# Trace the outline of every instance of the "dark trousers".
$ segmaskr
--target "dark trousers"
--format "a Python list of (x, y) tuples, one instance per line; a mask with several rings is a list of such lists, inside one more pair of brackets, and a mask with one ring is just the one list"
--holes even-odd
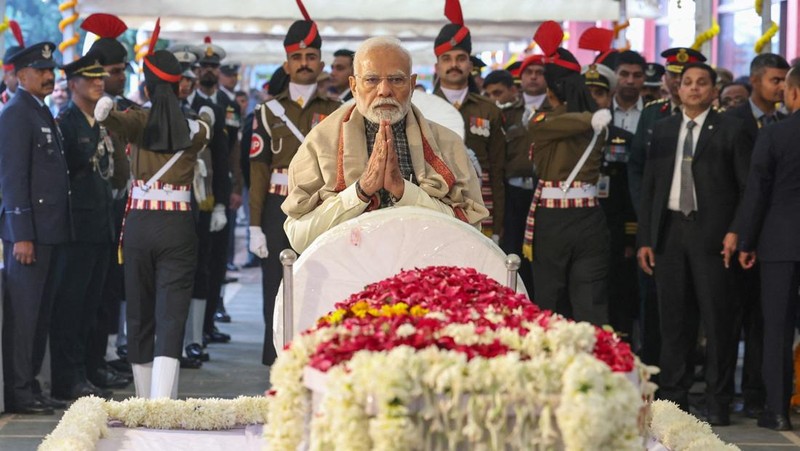
[(681, 213), (670, 212), (667, 217), (664, 228), (662, 243), (655, 255), (655, 276), (659, 302), (662, 346), (660, 356), (660, 385), (659, 398), (673, 401), (688, 412), (688, 393), (693, 383), (694, 355), (698, 331), (698, 317), (707, 336), (705, 370), (707, 407), (711, 413), (727, 411), (733, 396), (736, 336), (735, 325), (736, 302), (732, 296), (733, 272), (725, 269), (720, 254), (706, 251), (703, 245), (701, 227), (696, 221), (685, 219)]
[[(638, 313), (637, 272), (636, 260), (633, 254), (633, 245), (628, 235), (625, 234), (625, 218), (618, 215), (608, 216), (608, 224), (610, 235), (609, 270), (608, 275), (608, 297), (609, 323), (620, 335), (626, 342), (631, 342), (633, 331), (633, 323)], [(632, 255), (625, 257), (626, 249), (630, 246)]]
[[(637, 269), (638, 285), (638, 291), (640, 303), (639, 313), (641, 336), (641, 346), (638, 354), (643, 362), (649, 365), (659, 365), (661, 346), (661, 338), (659, 312), (659, 308), (655, 280), (653, 276), (645, 274), (640, 268)], [(658, 382), (658, 375), (653, 375), (652, 380)]]
[(227, 267), (227, 251), (229, 243), (229, 229), (235, 225), (228, 222), (222, 230), (215, 232), (210, 232), (210, 241), (211, 243), (208, 270), (208, 293), (204, 321), (204, 333), (210, 333), (214, 328), (214, 315), (219, 305), (222, 301), (222, 286), (226, 277)]
[(501, 246), (504, 252), (508, 254), (517, 254), (521, 259), (521, 264), (518, 273), (522, 280), (529, 297), (533, 297), (534, 290), (532, 270), (530, 261), (522, 257), (522, 250), (527, 217), (533, 195), (533, 190), (529, 190), (506, 184), (505, 197), (504, 230)]
[(208, 298), (209, 288), (208, 290), (211, 259), (211, 252), (212, 244), (211, 239), (210, 224), (211, 212), (199, 212), (196, 217), (196, 232), (198, 240), (197, 265), (195, 273), (194, 284), (192, 298), (204, 300)]
[(564, 315), (577, 321), (587, 321), (596, 325), (603, 325), (608, 323), (607, 282), (609, 255), (609, 234), (604, 213), (600, 207), (559, 209), (539, 207), (536, 211), (533, 251), (533, 277), (535, 281), (535, 302), (541, 307)]
[[(759, 408), (763, 407), (765, 400), (765, 391), (761, 373), (764, 348), (764, 327), (761, 304), (760, 281), (759, 267), (744, 271), (738, 263), (732, 263), (735, 276), (735, 295), (738, 299), (739, 308), (736, 320), (736, 331), (742, 331), (744, 335), (744, 357), (741, 386), (742, 395), (746, 406)], [(738, 347), (733, 350), (738, 353)]]
[(800, 262), (767, 262), (761, 261), (761, 297), (763, 301), (764, 337), (763, 379), (766, 390), (766, 399), (767, 409), (776, 414), (788, 415), (793, 382), (793, 346), (795, 318), (798, 309), (800, 281)]
[(34, 244), (34, 249), (36, 261), (30, 265), (22, 265), (13, 256), (13, 242), (3, 240), (5, 289), (3, 323), (3, 364), (6, 407), (26, 404), (33, 401), (35, 395), (40, 393), (39, 385), (35, 380), (36, 375), (40, 372), (45, 353), (49, 331), (54, 291), (53, 268), (58, 251), (55, 246)]
[(148, 363), (158, 356), (177, 358), (181, 355), (185, 324), (191, 297), (197, 260), (197, 240), (192, 212), (132, 210), (127, 216), (124, 241), (124, 259), (126, 287), (129, 362), (139, 364)]
[(102, 300), (103, 289), (109, 265), (111, 243), (104, 244), (86, 243), (70, 243), (61, 246), (56, 259), (54, 270), (55, 299), (53, 305), (50, 335), (53, 392), (65, 393), (75, 385), (86, 381), (90, 332), (98, 327), (97, 316)]
[(263, 365), (271, 365), (277, 356), (273, 341), (273, 324), (275, 300), (282, 278), (283, 268), (279, 256), (282, 251), (291, 247), (283, 228), (286, 217), (280, 207), (285, 197), (275, 194), (267, 194), (267, 196), (262, 215), (262, 228), (267, 240), (267, 246), (269, 254), (267, 258), (261, 260), (262, 276), (263, 311), (265, 325), (265, 331), (262, 361)]
[[(90, 332), (89, 354), (87, 365), (90, 371), (105, 365), (105, 357), (109, 334), (117, 334), (120, 330), (120, 309), (125, 298), (124, 267), (119, 261), (118, 248), (119, 233), (117, 232), (114, 243), (109, 252), (109, 266), (103, 291), (103, 297), (97, 314), (97, 327)], [(114, 213), (115, 231), (121, 230), (127, 199), (126, 197), (121, 199), (115, 199), (113, 205)]]

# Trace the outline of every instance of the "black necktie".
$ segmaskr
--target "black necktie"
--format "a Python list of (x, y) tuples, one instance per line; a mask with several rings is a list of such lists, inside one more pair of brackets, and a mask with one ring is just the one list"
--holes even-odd
[(776, 119), (775, 114), (763, 114), (760, 118), (760, 125), (763, 127), (771, 124), (776, 122)]
[(692, 131), (697, 122), (691, 120), (686, 125), (687, 131), (683, 146), (681, 166), (681, 178), (680, 187), (679, 208), (682, 213), (687, 216), (695, 210), (694, 191), (694, 186), (692, 169), (693, 149), (693, 135)]

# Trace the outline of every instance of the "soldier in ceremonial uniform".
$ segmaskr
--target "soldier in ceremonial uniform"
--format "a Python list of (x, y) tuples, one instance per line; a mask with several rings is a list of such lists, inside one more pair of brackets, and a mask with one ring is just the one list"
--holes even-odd
[[(183, 114), (176, 94), (182, 70), (174, 54), (164, 50), (153, 52), (153, 47), (144, 59), (145, 89), (152, 105), (151, 109), (122, 112), (113, 111), (113, 102), (106, 98), (99, 100), (95, 110), (95, 119), (131, 143), (132, 169), (134, 180), (123, 230), (123, 254), (125, 263), (129, 359), (132, 364), (137, 397), (176, 397), (179, 365), (185, 323), (190, 303), (197, 260), (197, 240), (191, 206), (191, 191), (197, 155), (206, 145), (210, 136), (213, 112), (208, 108), (201, 109), (200, 114), (209, 116), (203, 121), (187, 120)], [(156, 43), (159, 28), (158, 21), (151, 42)]]
[[(131, 369), (126, 360), (127, 353), (125, 319), (125, 299), (124, 272), (122, 266), (118, 261), (116, 245), (110, 253), (110, 265), (106, 280), (102, 304), (98, 312), (97, 327), (92, 330), (87, 364), (91, 375), (98, 375), (90, 379), (95, 385), (104, 386), (102, 375), (111, 375), (108, 366), (127, 375), (131, 375)], [(97, 13), (89, 16), (82, 22), (81, 27), (99, 36), (89, 51), (98, 56), (103, 67), (108, 76), (104, 78), (104, 86), (105, 96), (113, 100), (115, 110), (120, 111), (139, 108), (138, 104), (124, 96), (129, 66), (128, 59), (128, 49), (117, 38), (128, 28), (118, 17), (107, 14)], [(130, 161), (126, 158), (115, 161), (112, 188), (112, 194), (114, 198), (114, 227), (118, 232), (121, 228), (129, 189), (130, 173)], [(105, 357), (108, 339), (108, 335), (117, 332), (116, 344), (119, 359), (106, 364)], [(115, 150), (125, 150), (128, 144), (114, 133), (108, 132)], [(118, 244), (119, 236), (117, 235), (114, 242)]]
[[(72, 99), (56, 120), (63, 135), (65, 156), (69, 170), (72, 194), (70, 206), (75, 232), (74, 241), (62, 246), (56, 259), (55, 285), (56, 291), (51, 328), (51, 344), (53, 396), (60, 399), (71, 400), (88, 395), (107, 397), (112, 393), (94, 385), (91, 380), (101, 379), (104, 387), (124, 388), (132, 380), (110, 370), (101, 377), (95, 374), (90, 375), (88, 369), (90, 332), (98, 327), (97, 321), (113, 247), (116, 241), (113, 213), (112, 178), (117, 161), (127, 159), (123, 148), (115, 149), (105, 128), (95, 121), (93, 115), (96, 103), (103, 95), (103, 78), (108, 75), (94, 53), (89, 54), (63, 67), (69, 84)], [(116, 180), (116, 189), (124, 188), (128, 180)]]
[[(605, 214), (610, 234), (610, 252), (608, 286), (609, 324), (627, 341), (631, 341), (633, 330), (633, 321), (638, 314), (638, 299), (636, 279), (635, 241), (636, 235), (636, 218), (630, 197), (627, 180), (627, 165), (630, 144), (633, 134), (618, 126), (610, 125), (601, 163), (598, 184), (598, 198)], [(586, 85), (599, 108), (610, 108), (612, 104), (611, 95), (616, 86), (616, 73), (604, 64), (591, 64), (583, 68), (583, 74)]]
[(3, 56), (3, 73), (2, 84), (0, 84), (0, 112), (5, 106), (17, 92), (18, 82), (15, 69), (13, 64), (9, 62), (12, 59), (13, 55), (21, 50), (25, 47), (23, 37), (19, 25), (16, 21), (10, 20), (9, 26), (12, 30), (18, 45), (10, 45)]
[(587, 321), (597, 325), (606, 324), (608, 319), (606, 284), (609, 254), (609, 234), (605, 216), (597, 201), (597, 185), (607, 126), (611, 118), (607, 109), (593, 114), (597, 107), (580, 74), (581, 67), (569, 51), (559, 47), (564, 33), (556, 22), (546, 21), (539, 28), (533, 38), (545, 53), (545, 73), (548, 100), (553, 109), (551, 113), (540, 112), (535, 115), (529, 128), (533, 143), (533, 159), (539, 180), (530, 208), (522, 253), (532, 261), (535, 290), (534, 298), (538, 305), (579, 321)]
[(489, 99), (475, 92), (470, 92), (469, 83), (473, 66), (470, 57), (472, 47), (469, 29), (465, 26), (459, 2), (455, 0), (447, 0), (444, 14), (452, 21), (440, 30), (434, 44), (434, 52), (437, 58), (436, 69), (439, 84), (433, 93), (444, 98), (458, 109), (464, 119), (466, 147), (475, 154), (480, 165), (481, 187), (485, 206), (490, 212), (490, 217), (482, 222), (483, 233), (498, 243), (503, 235), (504, 208), (505, 202), (505, 179), (504, 174), (506, 142), (502, 125), (502, 114), (498, 107)]
[(0, 115), (0, 186), (2, 190), (2, 209), (0, 213), (0, 237), (3, 241), (5, 289), (3, 324), (3, 363), (6, 412), (28, 414), (53, 414), (53, 407), (63, 407), (42, 394), (35, 377), (40, 371), (46, 348), (52, 307), (54, 264), (58, 246), (68, 241), (71, 235), (69, 180), (67, 165), (64, 157), (62, 139), (55, 122), (43, 99), (53, 91), (56, 46), (48, 41), (29, 46), (15, 54), (5, 63), (14, 64), (19, 82), (19, 89)]
[[(527, 213), (533, 196), (535, 176), (533, 172), (533, 164), (530, 158), (530, 138), (527, 132), (527, 124), (523, 122), (525, 106), (518, 89), (510, 72), (503, 70), (490, 72), (484, 80), (484, 86), (487, 94), (502, 111), (506, 143), (505, 168), (505, 201), (504, 234), (501, 246), (506, 253), (521, 255)], [(533, 291), (532, 271), (529, 260), (523, 258), (519, 272), (528, 293), (532, 295)]]
[(320, 50), (322, 40), (316, 24), (302, 8), (305, 20), (295, 21), (288, 30), (284, 43), (287, 59), (283, 66), (289, 77), (289, 87), (272, 100), (258, 106), (255, 111), (250, 151), (250, 250), (262, 259), (262, 275), (265, 329), (262, 363), (270, 366), (277, 356), (273, 343), (272, 331), (274, 302), (282, 277), (282, 267), (278, 257), (282, 250), (291, 247), (283, 227), (286, 217), (280, 207), (288, 192), (288, 166), (305, 137), (311, 129), (340, 106), (339, 102), (317, 96), (316, 78), (324, 67)]
[[(198, 89), (186, 100), (195, 112), (207, 101), (220, 108), (214, 110), (216, 115), (223, 114), (215, 128), (223, 127), (226, 138), (225, 149), (216, 142), (221, 136), (217, 133), (212, 144), (213, 159), (224, 158), (224, 162), (215, 166), (215, 183), (218, 188), (215, 192), (215, 204), (212, 216), (219, 218), (224, 214), (225, 222), (211, 218), (215, 224), (221, 224), (221, 227), (214, 226), (211, 235), (211, 247), (208, 288), (208, 297), (205, 311), (204, 332), (206, 340), (213, 343), (224, 343), (230, 341), (230, 335), (220, 332), (214, 324), (214, 316), (222, 302), (221, 291), (227, 269), (227, 251), (229, 243), (229, 225), (227, 220), (229, 209), (237, 210), (241, 203), (241, 185), (231, 177), (231, 168), (238, 163), (237, 153), (231, 150), (237, 148), (240, 119), (239, 108), (233, 99), (219, 89), (219, 79), (221, 62), (226, 56), (226, 52), (219, 46), (212, 43), (210, 37), (206, 37), (203, 45), (192, 47), (192, 51), (197, 55), (196, 72), (198, 76)], [(233, 191), (236, 184), (238, 191)], [(232, 166), (232, 156), (235, 162)]]

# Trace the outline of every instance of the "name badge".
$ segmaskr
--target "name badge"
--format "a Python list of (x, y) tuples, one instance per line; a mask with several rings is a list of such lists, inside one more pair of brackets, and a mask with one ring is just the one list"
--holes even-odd
[(597, 186), (598, 192), (598, 198), (608, 198), (610, 191), (610, 177), (607, 175), (600, 175)]

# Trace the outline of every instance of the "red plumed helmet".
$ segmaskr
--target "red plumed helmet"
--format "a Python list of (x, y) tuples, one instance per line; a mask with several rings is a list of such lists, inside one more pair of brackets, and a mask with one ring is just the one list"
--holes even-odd
[(96, 13), (89, 16), (82, 22), (81, 27), (85, 30), (93, 33), (102, 38), (106, 38), (115, 39), (128, 29), (126, 25), (118, 16), (102, 13)]

